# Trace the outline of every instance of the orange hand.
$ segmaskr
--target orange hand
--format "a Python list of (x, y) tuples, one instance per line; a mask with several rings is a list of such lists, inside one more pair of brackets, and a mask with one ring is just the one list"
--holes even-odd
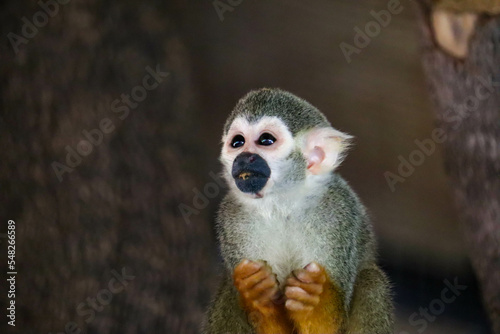
[(285, 293), (287, 300), (285, 305), (289, 315), (293, 321), (299, 334), (318, 334), (316, 333), (329, 334), (340, 333), (345, 316), (344, 312), (342, 295), (330, 280), (324, 268), (315, 262), (312, 262), (302, 269), (295, 270), (286, 282)]
[(283, 302), (279, 302), (280, 298), (280, 293), (277, 280), (270, 267), (261, 261), (255, 261), (243, 260), (235, 269), (233, 275), (234, 284), (240, 295), (240, 301), (244, 310), (248, 313), (249, 320), (254, 326), (258, 334), (292, 334), (292, 324), (285, 313)]

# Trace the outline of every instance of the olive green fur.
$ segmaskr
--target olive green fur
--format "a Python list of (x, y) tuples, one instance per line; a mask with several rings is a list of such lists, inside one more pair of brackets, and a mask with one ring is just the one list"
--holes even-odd
[(309, 129), (313, 127), (328, 127), (330, 124), (324, 115), (316, 108), (306, 101), (288, 92), (275, 88), (264, 88), (258, 90), (252, 91), (239, 100), (237, 104), (227, 120), (224, 127), (224, 134), (228, 132), (230, 126), (235, 119), (240, 116), (244, 116), (250, 123), (254, 122), (265, 116), (275, 116), (281, 119), (287, 125), (294, 137), (301, 131)]

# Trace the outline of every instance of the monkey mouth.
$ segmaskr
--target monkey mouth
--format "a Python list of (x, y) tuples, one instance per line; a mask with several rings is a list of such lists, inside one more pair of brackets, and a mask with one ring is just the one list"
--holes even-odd
[(239, 174), (238, 174), (237, 178), (242, 180), (245, 181), (250, 180), (253, 178), (263, 178), (267, 179), (269, 177), (264, 174), (256, 171), (246, 170), (244, 171), (243, 171)]
[(236, 173), (236, 178), (233, 174), (237, 187), (243, 192), (248, 193), (258, 194), (260, 190), (262, 190), (266, 184), (268, 180), (269, 176), (259, 171), (251, 170), (246, 169), (239, 172), (240, 173)]
[(256, 194), (258, 198), (263, 196), (258, 194), (265, 186), (271, 174), (271, 171), (266, 161), (257, 154), (246, 152), (244, 152), (237, 156), (233, 163), (232, 171), (232, 175), (239, 190), (246, 193)]
[(243, 172), (239, 174), (238, 177), (240, 179), (246, 180), (250, 178), (251, 175), (252, 177), (252, 173), (250, 172)]

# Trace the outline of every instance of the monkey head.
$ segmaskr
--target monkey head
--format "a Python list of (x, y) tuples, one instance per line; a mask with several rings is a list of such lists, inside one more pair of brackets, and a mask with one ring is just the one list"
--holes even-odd
[(226, 122), (222, 139), (223, 145), (220, 158), (224, 169), (224, 175), (232, 191), (250, 198), (260, 198), (277, 193), (294, 191), (297, 186), (307, 187), (313, 185), (315, 181), (320, 182), (336, 168), (341, 162), (349, 142), (352, 137), (333, 128), (321, 112), (304, 100), (297, 97), (290, 93), (277, 89), (260, 89), (249, 93), (239, 101)]

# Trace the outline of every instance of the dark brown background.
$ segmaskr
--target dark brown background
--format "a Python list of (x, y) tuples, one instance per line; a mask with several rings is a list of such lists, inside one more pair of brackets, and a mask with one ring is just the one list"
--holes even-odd
[[(440, 296), (444, 279), (457, 279), (469, 288), (428, 327), (425, 333), (487, 333), (488, 329), (452, 202), (439, 148), (392, 193), (384, 177), (384, 171), (397, 172), (400, 155), (406, 158), (417, 147), (413, 141), (429, 138), (435, 126), (420, 62), (419, 38), (413, 2), (402, 1), (403, 10), (348, 64), (339, 47), (341, 42), (353, 43), (354, 29), (374, 20), (369, 11), (386, 9), (388, 1), (244, 1), (220, 20), (211, 1), (138, 2), (74, 1), (60, 8), (60, 12), (15, 56), (5, 35), (9, 32), (19, 33), (23, 16), (31, 17), (40, 7), (27, 1), (12, 1), (2, 5), (1, 93), (1, 146), (2, 234), (8, 218), (18, 222), (18, 324), (16, 333), (62, 331), (66, 322), (79, 319), (74, 308), (88, 296), (94, 296), (110, 278), (110, 270), (128, 266), (137, 276), (129, 289), (117, 296), (87, 328), (90, 333), (194, 333), (214, 287), (219, 269), (212, 229), (217, 197), (187, 225), (177, 209), (180, 203), (191, 205), (194, 188), (201, 189), (211, 180), (208, 173), (219, 171), (218, 156), (223, 121), (238, 99), (249, 90), (262, 87), (280, 87), (303, 97), (323, 111), (334, 126), (355, 136), (355, 145), (340, 170), (370, 210), (380, 244), (381, 262), (393, 281), (398, 320), (396, 331), (418, 332), (408, 321), (409, 316)], [(64, 145), (75, 145), (81, 138), (80, 131), (93, 127), (109, 113), (109, 102), (136, 85), (144, 76), (144, 67), (159, 64), (173, 73), (171, 78), (143, 102), (62, 184), (58, 182), (49, 164), (64, 159)], [(0, 306), (4, 309), (6, 298), (0, 298)]]

